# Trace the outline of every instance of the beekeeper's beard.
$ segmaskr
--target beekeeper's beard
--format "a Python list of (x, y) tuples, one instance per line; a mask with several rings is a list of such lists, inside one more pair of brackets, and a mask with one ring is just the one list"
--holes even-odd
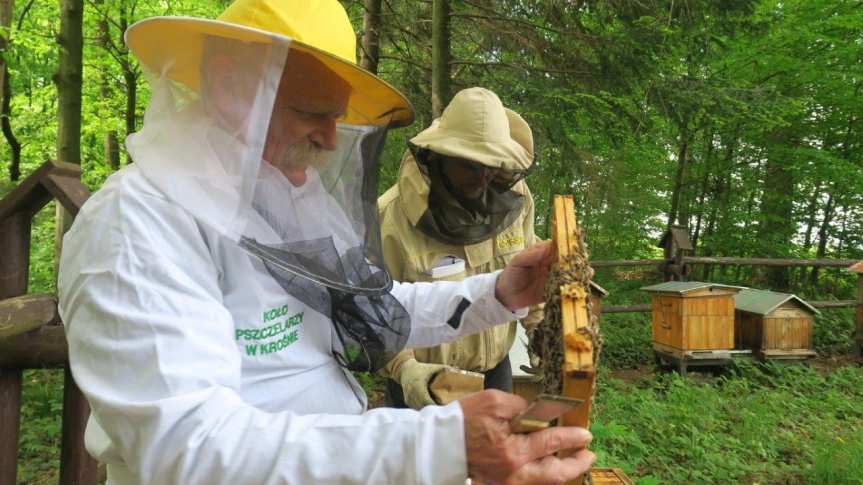
[(289, 146), (280, 153), (273, 157), (273, 160), (267, 160), (271, 165), (279, 170), (293, 182), (300, 181), (300, 186), (305, 180), (304, 173), (309, 166), (320, 172), (326, 165), (330, 155), (329, 151), (317, 146), (313, 143), (309, 141), (302, 141)]

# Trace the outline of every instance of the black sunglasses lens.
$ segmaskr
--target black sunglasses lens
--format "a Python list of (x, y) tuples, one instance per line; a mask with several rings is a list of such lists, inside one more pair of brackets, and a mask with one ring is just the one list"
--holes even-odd
[(518, 172), (517, 173), (500, 171), (492, 180), (491, 183), (496, 187), (500, 189), (510, 189), (517, 183), (525, 177), (525, 172)]

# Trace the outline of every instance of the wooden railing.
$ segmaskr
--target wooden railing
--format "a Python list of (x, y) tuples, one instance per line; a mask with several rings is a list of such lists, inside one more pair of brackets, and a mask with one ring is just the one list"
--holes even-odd
[[(665, 275), (665, 280), (685, 280), (692, 266), (711, 264), (733, 266), (747, 265), (752, 266), (784, 267), (847, 268), (860, 261), (849, 259), (803, 259), (769, 258), (718, 257), (689, 256), (685, 250), (678, 248), (672, 244), (672, 238), (668, 237), (662, 239), (668, 242), (664, 252), (668, 257), (664, 259), (626, 260), (591, 260), (591, 266), (595, 268), (646, 266), (653, 266)], [(854, 338), (858, 354), (863, 355), (863, 273), (858, 273), (858, 296), (856, 300), (816, 301), (807, 301), (813, 307), (826, 309), (848, 307), (856, 307), (856, 332)], [(650, 312), (652, 308), (650, 304), (635, 304), (631, 305), (602, 305), (601, 312), (605, 314), (635, 312)]]
[(80, 169), (77, 165), (48, 161), (0, 201), (0, 484), (17, 484), (17, 465), (23, 370), (33, 368), (63, 368), (65, 373), (63, 403), (60, 466), (60, 484), (96, 484), (97, 476), (96, 462), (86, 452), (83, 441), (84, 431), (89, 412), (89, 406), (72, 378), (68, 365), (65, 335), (57, 313), (56, 299), (50, 295), (27, 295), (31, 226), (34, 215), (52, 199), (56, 199), (74, 217), (91, 193), (80, 181)]

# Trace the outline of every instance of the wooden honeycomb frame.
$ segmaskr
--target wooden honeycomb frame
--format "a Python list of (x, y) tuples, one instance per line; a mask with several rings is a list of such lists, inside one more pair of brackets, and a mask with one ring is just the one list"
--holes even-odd
[[(566, 426), (576, 426), (588, 429), (591, 403), (595, 391), (596, 365), (600, 344), (596, 321), (591, 321), (589, 281), (590, 274), (582, 279), (560, 285), (561, 340), (563, 345), (563, 359), (561, 371), (562, 394), (567, 397), (583, 400), (583, 404), (577, 407), (560, 418), (559, 424)], [(556, 252), (556, 263), (561, 272), (588, 273), (587, 252), (576, 221), (573, 197), (556, 195), (554, 199), (552, 227), (553, 242)], [(586, 480), (582, 477), (569, 483), (580, 485)]]

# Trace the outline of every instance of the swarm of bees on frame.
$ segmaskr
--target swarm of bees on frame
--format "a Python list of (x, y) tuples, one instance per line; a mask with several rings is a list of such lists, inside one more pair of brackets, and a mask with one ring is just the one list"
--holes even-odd
[[(587, 293), (586, 304), (589, 317), (589, 327), (578, 328), (579, 332), (589, 337), (593, 345), (593, 364), (596, 365), (602, 345), (598, 321), (592, 310), (592, 302), (590, 296), (590, 283), (591, 273), (588, 261), (589, 255), (581, 228), (576, 228), (572, 235), (576, 244), (571, 253), (562, 264), (556, 262), (552, 265), (545, 289), (545, 300), (544, 319), (529, 333), (529, 351), (534, 365), (538, 357), (539, 373), (544, 393), (561, 394), (563, 389), (562, 372), (564, 361), (564, 344), (561, 305), (561, 288), (567, 285), (574, 284), (583, 287)], [(578, 341), (569, 344), (582, 344)]]

